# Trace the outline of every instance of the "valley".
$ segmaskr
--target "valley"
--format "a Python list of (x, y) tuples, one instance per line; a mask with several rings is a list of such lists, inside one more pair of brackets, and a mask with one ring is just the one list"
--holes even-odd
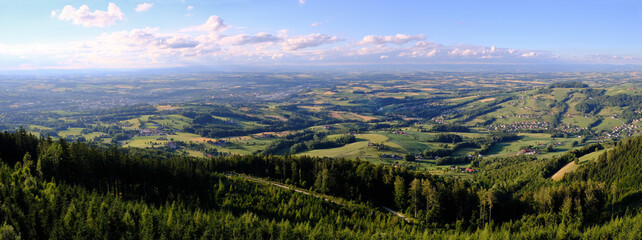
[[(233, 237), (236, 233), (221, 231), (217, 218), (225, 216), (236, 229), (246, 229), (243, 222), (251, 221), (261, 229), (241, 238), (270, 238), (281, 235), (370, 238), (393, 231), (403, 238), (476, 238), (480, 236), (528, 238), (558, 238), (561, 233), (580, 238), (613, 234), (621, 222), (608, 216), (617, 216), (628, 224), (639, 224), (639, 180), (635, 162), (642, 124), (642, 84), (636, 73), (595, 73), (503, 74), (427, 72), (408, 74), (367, 74), (325, 75), (284, 73), (277, 75), (212, 74), (193, 78), (191, 85), (152, 81), (159, 76), (138, 77), (120, 90), (93, 96), (99, 105), (67, 104), (78, 96), (59, 94), (61, 85), (69, 92), (106, 88), (100, 81), (94, 84), (41, 80), (49, 83), (30, 84), (11, 95), (2, 95), (3, 101), (19, 107), (5, 106), (0, 119), (2, 174), (22, 174), (19, 180), (2, 179), (4, 185), (18, 186), (13, 181), (38, 182), (29, 204), (41, 204), (43, 198), (66, 202), (57, 209), (69, 212), (76, 208), (92, 209), (92, 202), (104, 201), (139, 219), (136, 224), (157, 230), (144, 236), (177, 238), (175, 231), (206, 236)], [(151, 210), (155, 218), (170, 222), (178, 204), (184, 220), (167, 225), (144, 223)], [(35, 233), (20, 231), (22, 236), (50, 238), (38, 228), (14, 223)], [(98, 235), (117, 230), (100, 230), (81, 220), (75, 223)], [(164, 97), (135, 90), (144, 88), (164, 89)], [(36, 94), (47, 106), (20, 101)], [(186, 220), (192, 214), (207, 218), (211, 226), (199, 225), (200, 219)], [(47, 195), (52, 187), (69, 195), (57, 197)], [(270, 79), (272, 85), (260, 85), (250, 79)], [(134, 237), (144, 233), (134, 226), (128, 230)], [(126, 98), (131, 104), (102, 104)], [(73, 230), (54, 221), (52, 227)], [(34, 210), (14, 208), (11, 214)], [(19, 221), (43, 221), (34, 216)], [(128, 222), (114, 220), (118, 229)], [(85, 196), (83, 201), (69, 196)], [(562, 229), (559, 223), (573, 225)], [(57, 218), (53, 212), (46, 217)]]

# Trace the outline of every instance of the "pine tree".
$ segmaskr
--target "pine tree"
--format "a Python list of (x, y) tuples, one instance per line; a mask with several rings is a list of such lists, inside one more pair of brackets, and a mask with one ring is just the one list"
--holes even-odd
[(19, 240), (21, 239), (20, 235), (16, 233), (13, 227), (14, 226), (12, 226), (5, 223), (0, 227), (0, 240)]
[(407, 203), (406, 198), (406, 190), (404, 180), (401, 176), (396, 176), (394, 183), (394, 198), (396, 206), (399, 209), (405, 209), (406, 203)]
[(419, 201), (419, 197), (421, 196), (421, 182), (419, 179), (415, 178), (411, 183), (410, 187), (411, 201), (412, 207), (414, 211), (414, 215), (415, 219), (417, 217), (417, 213)]

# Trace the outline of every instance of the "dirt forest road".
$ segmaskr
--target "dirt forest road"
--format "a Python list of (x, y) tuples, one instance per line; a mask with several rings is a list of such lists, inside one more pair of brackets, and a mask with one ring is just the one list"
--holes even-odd
[[(305, 190), (284, 185), (276, 182), (270, 181), (263, 179), (240, 174), (233, 174), (234, 176), (238, 176), (248, 180), (256, 182), (270, 185), (294, 191), (302, 194), (309, 195), (315, 197), (340, 205), (345, 205), (344, 203), (331, 199), (321, 194), (316, 193)], [(401, 218), (406, 222), (410, 222), (410, 220), (400, 213), (393, 210), (387, 207), (382, 205), (381, 208)]]

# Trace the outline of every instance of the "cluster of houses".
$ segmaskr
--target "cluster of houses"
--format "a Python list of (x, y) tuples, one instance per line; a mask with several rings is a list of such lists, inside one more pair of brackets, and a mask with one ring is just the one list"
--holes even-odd
[(538, 154), (537, 150), (535, 149), (524, 149), (520, 150), (517, 154), (518, 155), (534, 155)]
[(387, 158), (398, 159), (402, 159), (403, 157), (402, 155), (390, 154), (385, 154), (381, 153), (383, 154), (379, 154), (379, 157), (382, 158)]
[(528, 129), (551, 129), (552, 125), (551, 124), (547, 122), (538, 121), (522, 122), (518, 122), (516, 121), (510, 124), (498, 124), (492, 125), (488, 128), (491, 130), (499, 130), (518, 131)]
[(391, 133), (395, 134), (404, 135), (408, 135), (408, 133), (401, 131), (394, 131)]
[(157, 128), (147, 128), (143, 129), (140, 129), (137, 136), (158, 136), (167, 134), (162, 130)]
[(442, 124), (446, 123), (445, 120), (445, 116), (455, 114), (463, 111), (459, 109), (449, 109), (442, 112), (441, 111), (441, 115), (433, 118), (431, 120), (439, 124)]
[(638, 130), (638, 126), (631, 124), (622, 124), (622, 125), (614, 127), (614, 128), (610, 130), (604, 131), (600, 137), (604, 139), (619, 138), (623, 136), (632, 136), (641, 132)]
[(542, 117), (542, 115), (540, 114), (523, 114), (519, 115), (515, 114), (517, 115), (500, 116), (498, 116), (499, 119), (508, 118), (522, 118), (537, 119)]
[(577, 126), (568, 124), (561, 124), (555, 129), (557, 130), (564, 133), (569, 134), (575, 134), (587, 129), (588, 128), (581, 128)]
[(512, 132), (519, 132), (523, 130), (549, 130), (553, 129), (567, 134), (575, 134), (581, 132), (582, 130), (586, 130), (586, 128), (581, 128), (577, 126), (568, 124), (561, 124), (557, 127), (553, 128), (552, 124), (548, 122), (536, 121), (518, 122), (516, 121), (510, 124), (497, 124), (489, 126), (489, 130), (502, 130)]
[(272, 134), (271, 134), (262, 133), (258, 135), (255, 137), (262, 138), (271, 138), (275, 136)]
[(466, 168), (454, 165), (455, 166), (450, 166), (449, 169), (454, 171), (466, 173), (477, 173), (477, 170), (470, 167), (466, 167)]

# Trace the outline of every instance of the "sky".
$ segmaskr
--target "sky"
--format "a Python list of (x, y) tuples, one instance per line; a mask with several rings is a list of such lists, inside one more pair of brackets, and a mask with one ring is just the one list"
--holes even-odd
[(204, 66), (317, 66), (435, 64), (623, 64), (642, 65), (642, 0), (554, 0), (487, 1), (441, 0), (366, 0), (149, 0), (143, 1), (125, 0), (97, 1), (23, 0), (19, 1), (0, 1), (0, 70), (125, 68), (129, 69)]

